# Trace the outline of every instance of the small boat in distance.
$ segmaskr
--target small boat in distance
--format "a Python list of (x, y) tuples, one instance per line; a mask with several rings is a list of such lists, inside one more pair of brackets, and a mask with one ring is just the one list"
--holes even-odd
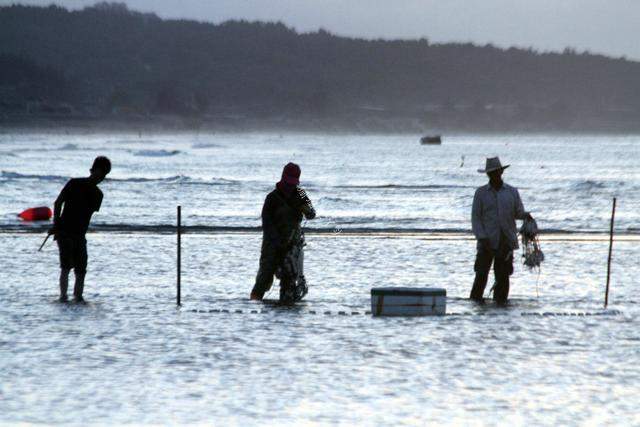
[(433, 136), (425, 136), (420, 139), (420, 143), (424, 145), (439, 145), (442, 143), (441, 139), (441, 135), (435, 135)]

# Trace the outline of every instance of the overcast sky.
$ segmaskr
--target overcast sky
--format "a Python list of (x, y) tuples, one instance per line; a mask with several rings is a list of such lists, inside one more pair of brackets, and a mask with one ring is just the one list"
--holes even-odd
[[(640, 60), (640, 0), (375, 0), (122, 0), (132, 9), (156, 13), (162, 17), (187, 18), (218, 23), (230, 19), (280, 21), (300, 31), (316, 30), (321, 27), (337, 34), (370, 38), (429, 38), (432, 42), (469, 41), (481, 44), (490, 43), (500, 46), (533, 47), (540, 50), (561, 50), (568, 46), (583, 50)], [(0, 0), (0, 4), (20, 3), (41, 5), (55, 3), (72, 8), (79, 8), (94, 4), (96, 0)]]

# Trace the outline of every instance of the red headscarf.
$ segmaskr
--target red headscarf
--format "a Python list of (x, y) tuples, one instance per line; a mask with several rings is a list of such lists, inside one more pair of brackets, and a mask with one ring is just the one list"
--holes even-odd
[(281, 180), (276, 184), (278, 189), (284, 193), (287, 197), (291, 195), (300, 181), (301, 169), (297, 164), (289, 162), (283, 169)]

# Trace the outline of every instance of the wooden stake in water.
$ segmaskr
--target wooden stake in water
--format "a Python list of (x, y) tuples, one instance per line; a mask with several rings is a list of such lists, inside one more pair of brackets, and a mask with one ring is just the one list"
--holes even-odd
[(181, 304), (181, 206), (177, 206), (177, 297), (176, 295), (177, 301), (177, 305), (180, 306)]
[(611, 262), (612, 256), (613, 235), (614, 231), (614, 223), (616, 207), (616, 199), (614, 196), (613, 201), (612, 213), (610, 227), (610, 242), (608, 259), (607, 274), (606, 288), (605, 295), (604, 308), (606, 308), (608, 304), (610, 281)]

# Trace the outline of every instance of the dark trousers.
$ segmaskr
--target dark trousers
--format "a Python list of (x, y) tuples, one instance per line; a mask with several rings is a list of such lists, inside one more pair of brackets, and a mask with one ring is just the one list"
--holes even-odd
[(510, 276), (513, 272), (513, 257), (511, 249), (507, 246), (503, 238), (498, 251), (490, 251), (483, 247), (478, 248), (474, 267), (475, 273), (475, 278), (471, 292), (470, 299), (482, 302), (484, 293), (492, 263), (493, 265), (496, 284), (494, 289), (493, 298), (498, 304), (506, 304), (508, 297), (510, 285), (509, 280)]
[(87, 252), (87, 243), (84, 235), (76, 235), (60, 232), (56, 237), (59, 249), (59, 253), (61, 272), (61, 280), (60, 285), (61, 297), (66, 298), (68, 282), (68, 275), (70, 270), (74, 269), (75, 278), (74, 295), (77, 298), (82, 298), (88, 257)]
[[(264, 294), (270, 290), (273, 283), (275, 273), (278, 267), (282, 262), (283, 256), (284, 254), (265, 241), (263, 241), (258, 272), (256, 277), (256, 281), (251, 294), (259, 299), (263, 298)], [(280, 294), (281, 300), (283, 295), (289, 288), (293, 286), (295, 278), (282, 277), (280, 281)]]
[(73, 235), (61, 232), (55, 237), (58, 244), (59, 252), (60, 267), (63, 269), (75, 269), (76, 272), (86, 273), (88, 259), (86, 238), (83, 236)]

